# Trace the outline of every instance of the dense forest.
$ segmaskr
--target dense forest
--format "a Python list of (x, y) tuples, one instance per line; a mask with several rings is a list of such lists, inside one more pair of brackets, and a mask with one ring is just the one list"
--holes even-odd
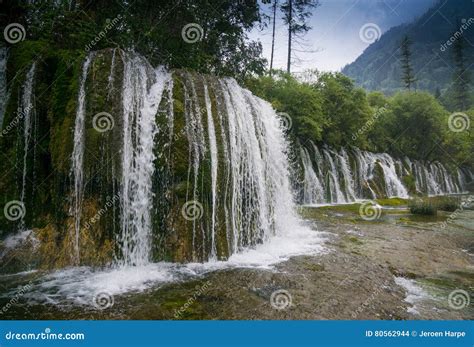
[[(314, 69), (298, 80), (290, 74), (277, 71), (268, 75), (268, 61), (262, 56), (261, 42), (248, 40), (249, 30), (269, 26), (272, 20), (264, 14), (263, 8), (275, 5), (249, 0), (226, 2), (215, 0), (183, 1), (178, 2), (138, 0), (131, 3), (127, 1), (40, 1), (30, 2), (6, 1), (8, 12), (1, 18), (3, 26), (11, 22), (19, 23), (25, 28), (25, 41), (9, 45), (12, 58), (7, 70), (8, 84), (20, 88), (14, 82), (34, 58), (48, 60), (51, 75), (70, 74), (75, 62), (83, 58), (89, 51), (118, 47), (138, 52), (146, 57), (154, 64), (163, 64), (171, 68), (188, 69), (203, 73), (234, 77), (259, 96), (271, 102), (277, 111), (285, 113), (291, 118), (293, 138), (303, 143), (309, 140), (334, 147), (355, 146), (372, 151), (387, 152), (397, 156), (408, 156), (415, 159), (432, 160), (437, 159), (454, 166), (463, 165), (474, 166), (472, 132), (470, 122), (474, 114), (472, 103), (472, 87), (466, 74), (467, 84), (436, 95), (413, 88), (388, 97), (380, 92), (367, 92), (341, 73), (321, 73)], [(411, 45), (411, 59), (408, 63), (416, 70), (420, 60), (426, 59), (419, 53), (420, 45)], [(401, 85), (403, 66), (382, 70), (394, 72), (386, 78)], [(460, 69), (469, 69), (470, 48), (467, 44), (462, 53)], [(304, 23), (304, 6), (315, 6), (318, 2), (303, 1), (299, 4), (303, 22), (297, 29), (308, 30)], [(384, 41), (380, 40), (367, 49), (360, 62), (372, 51), (379, 53)], [(462, 131), (451, 131), (449, 124), (453, 119), (461, 123)], [(455, 48), (451, 46), (442, 54), (454, 60)], [(427, 83), (424, 75), (416, 75), (419, 87)], [(439, 79), (434, 69), (429, 77), (443, 82), (448, 77)], [(199, 23), (189, 32), (184, 32), (189, 23)], [(449, 116), (454, 112), (462, 112), (456, 119)], [(367, 85), (371, 90), (379, 85)], [(414, 39), (424, 35), (417, 32)], [(383, 37), (395, 35), (391, 31)], [(350, 66), (343, 71), (354, 71)], [(456, 80), (455, 72), (449, 79)], [(183, 35), (192, 35), (185, 40)]]

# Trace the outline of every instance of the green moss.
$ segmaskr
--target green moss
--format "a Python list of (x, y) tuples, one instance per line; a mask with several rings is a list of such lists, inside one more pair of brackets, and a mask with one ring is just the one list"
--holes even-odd
[(362, 245), (363, 243), (358, 237), (354, 236), (347, 236), (343, 239), (355, 245)]
[(377, 199), (375, 200), (379, 205), (384, 206), (392, 206), (390, 207), (397, 206), (405, 206), (408, 204), (409, 200), (410, 199), (396, 198), (386, 198), (384, 199)]
[(413, 175), (409, 174), (402, 177), (402, 181), (407, 190), (410, 195), (414, 195), (417, 193), (416, 186), (415, 178)]

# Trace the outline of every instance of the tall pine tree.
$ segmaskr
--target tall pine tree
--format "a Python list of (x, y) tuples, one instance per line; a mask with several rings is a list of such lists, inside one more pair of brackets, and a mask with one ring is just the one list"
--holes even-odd
[(464, 52), (465, 44), (465, 40), (463, 36), (461, 36), (453, 43), (453, 58), (455, 65), (455, 71), (453, 75), (454, 104), (455, 108), (460, 111), (468, 109), (470, 105), (469, 98), (469, 92), (470, 76), (469, 72), (466, 67), (466, 62)]
[(401, 49), (402, 79), (405, 88), (409, 90), (413, 87), (416, 81), (413, 70), (411, 62), (411, 55), (410, 47), (412, 43), (407, 34), (403, 39), (401, 45)]
[(276, 16), (278, 4), (278, 0), (274, 0), (272, 7), (273, 14), (272, 25), (272, 43), (271, 50), (270, 69), (270, 77), (272, 74), (274, 57), (275, 35), (276, 27)]
[(311, 28), (308, 24), (308, 18), (312, 16), (312, 11), (320, 5), (319, 0), (286, 0), (281, 6), (281, 10), (283, 14), (284, 23), (288, 26), (288, 47), (287, 68), (287, 72), (291, 73), (292, 49), (293, 40), (298, 34), (303, 35), (307, 33)]

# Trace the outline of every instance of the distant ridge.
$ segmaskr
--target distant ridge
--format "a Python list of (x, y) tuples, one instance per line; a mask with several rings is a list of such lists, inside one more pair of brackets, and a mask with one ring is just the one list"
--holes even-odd
[(474, 78), (474, 2), (470, 0), (442, 0), (437, 3), (418, 19), (409, 24), (405, 24), (392, 28), (383, 34), (380, 39), (372, 44), (352, 63), (344, 67), (342, 72), (356, 81), (358, 85), (369, 90), (380, 90), (387, 94), (392, 94), (398, 90), (402, 89), (400, 65), (400, 43), (404, 35), (408, 34), (413, 43), (411, 47), (413, 65), (417, 80), (416, 88), (420, 90), (427, 90), (434, 93), (438, 87), (442, 94), (450, 91), (454, 67), (452, 52), (452, 45), (446, 45), (456, 31), (461, 32), (466, 40), (465, 58), (472, 77)]

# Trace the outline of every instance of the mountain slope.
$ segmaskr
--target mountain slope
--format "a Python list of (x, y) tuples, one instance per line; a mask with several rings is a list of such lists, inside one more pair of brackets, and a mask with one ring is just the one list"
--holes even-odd
[(443, 92), (449, 92), (454, 72), (454, 66), (452, 50), (452, 45), (447, 47), (446, 43), (456, 31), (461, 32), (466, 40), (465, 58), (472, 77), (474, 75), (474, 3), (470, 0), (443, 0), (438, 3), (417, 20), (412, 23), (395, 27), (383, 34), (379, 40), (372, 44), (352, 63), (343, 68), (342, 72), (355, 80), (358, 85), (370, 90), (380, 90), (388, 94), (402, 88), (400, 62), (400, 43), (404, 35), (408, 35), (413, 43), (411, 47), (412, 55), (412, 63), (417, 79), (416, 88), (433, 92), (438, 88)]

